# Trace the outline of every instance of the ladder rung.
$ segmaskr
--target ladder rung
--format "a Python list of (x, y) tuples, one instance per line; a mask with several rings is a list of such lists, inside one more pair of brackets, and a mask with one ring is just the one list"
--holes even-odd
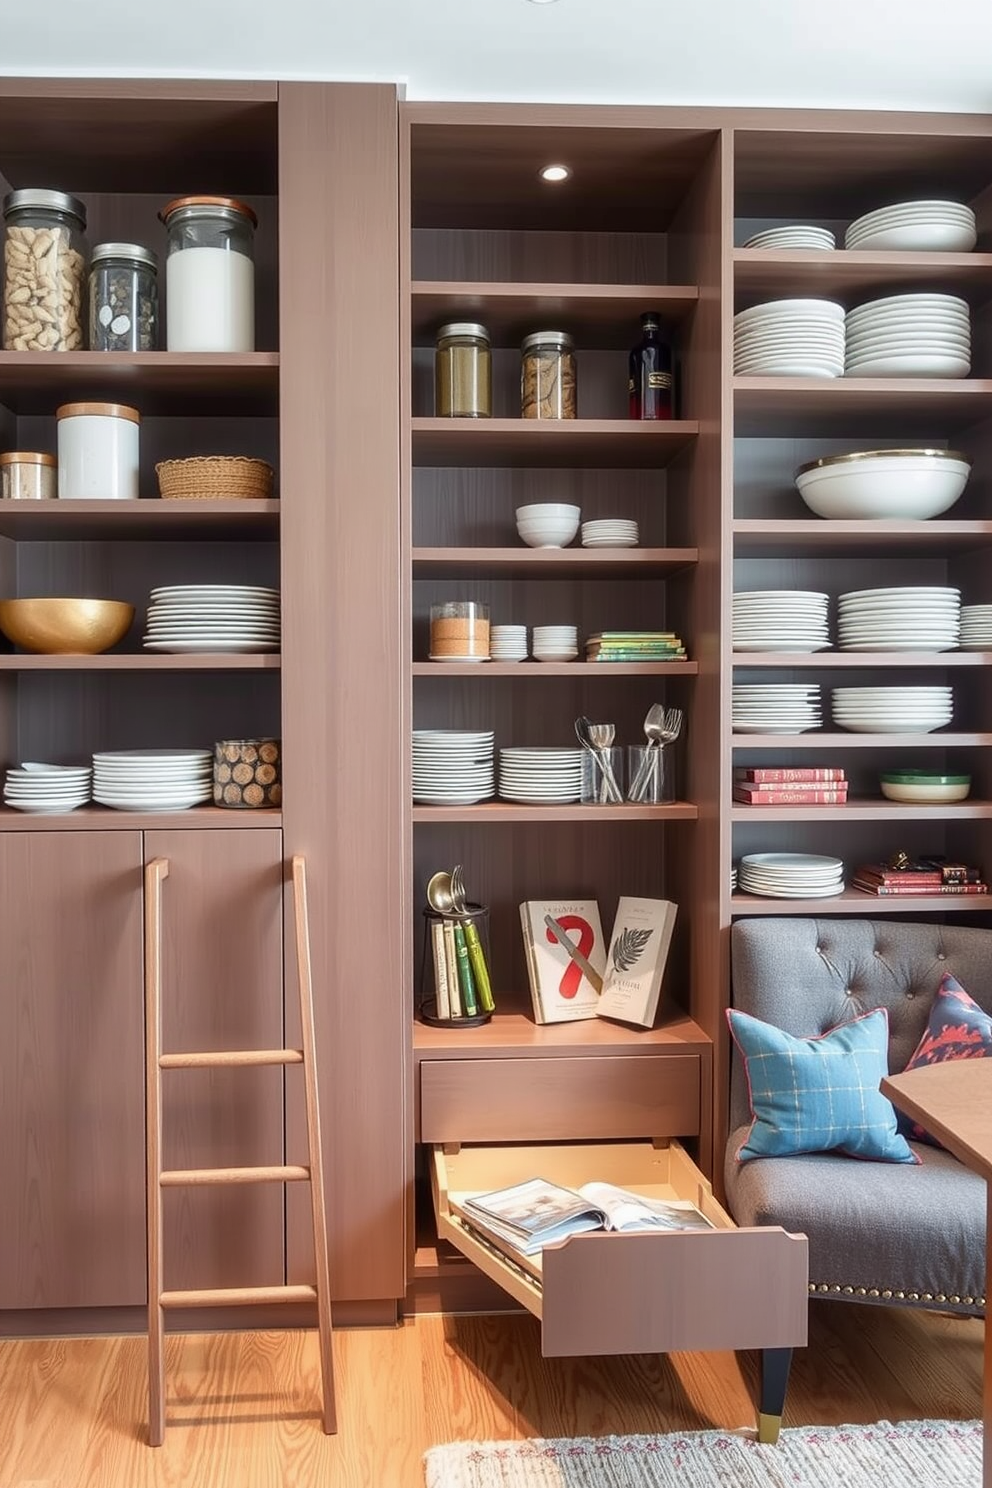
[(159, 1181), (163, 1187), (250, 1183), (310, 1181), (310, 1167), (301, 1165), (265, 1166), (210, 1168), (162, 1171)]
[(195, 1307), (260, 1304), (275, 1304), (314, 1301), (317, 1297), (317, 1290), (315, 1286), (299, 1284), (282, 1286), (208, 1289), (164, 1292), (160, 1295), (160, 1305), (164, 1308)]
[(303, 1051), (295, 1049), (267, 1049), (261, 1050), (175, 1053), (160, 1055), (159, 1064), (160, 1069), (203, 1068), (218, 1068), (240, 1066), (287, 1065), (303, 1063)]

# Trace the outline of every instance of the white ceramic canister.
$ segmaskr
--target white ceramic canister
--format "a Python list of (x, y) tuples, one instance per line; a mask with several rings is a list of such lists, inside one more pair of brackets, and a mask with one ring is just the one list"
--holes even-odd
[(136, 500), (139, 496), (139, 411), (131, 407), (112, 403), (81, 402), (62, 405), (57, 410), (58, 432), (58, 490), (60, 498), (92, 500)]
[(168, 235), (166, 274), (166, 345), (170, 352), (250, 352), (254, 350), (254, 279), (253, 240), (257, 217), (251, 208), (231, 197), (189, 196), (170, 202), (160, 214)]

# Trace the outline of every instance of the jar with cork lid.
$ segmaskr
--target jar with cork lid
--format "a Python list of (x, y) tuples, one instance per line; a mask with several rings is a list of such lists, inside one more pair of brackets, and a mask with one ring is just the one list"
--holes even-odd
[(468, 322), (454, 322), (442, 326), (437, 333), (435, 357), (435, 410), (438, 417), (488, 418), (492, 416), (491, 371), (491, 346), (488, 332), (482, 324)]
[(0, 454), (0, 500), (51, 500), (57, 498), (57, 461), (55, 456), (48, 453), (29, 451), (8, 451)]
[(486, 661), (490, 659), (490, 615), (488, 605), (469, 601), (459, 601), (432, 605), (430, 611), (430, 660), (440, 662), (459, 662)]
[(540, 331), (527, 336), (522, 343), (521, 412), (523, 418), (556, 420), (575, 419), (577, 415), (576, 365), (573, 340), (567, 333), (556, 331)]

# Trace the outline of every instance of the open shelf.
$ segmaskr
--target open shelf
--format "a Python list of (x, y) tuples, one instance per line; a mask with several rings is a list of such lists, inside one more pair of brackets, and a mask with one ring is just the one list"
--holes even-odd
[(84, 655), (0, 654), (0, 671), (162, 671), (173, 672), (235, 670), (254, 671), (278, 671), (282, 665), (279, 653), (204, 653), (183, 655), (136, 653)]
[(666, 321), (679, 321), (692, 311), (699, 299), (696, 286), (441, 282), (415, 281), (412, 286), (412, 329), (415, 342), (432, 343), (440, 323), (477, 318), (485, 323), (495, 346), (517, 344), (542, 321), (573, 335), (584, 349), (615, 348), (619, 336), (629, 338), (641, 312), (657, 309)]
[(731, 743), (734, 750), (789, 750), (806, 748), (824, 750), (857, 748), (890, 750), (907, 748), (992, 747), (992, 734), (979, 732), (897, 733), (876, 733), (812, 731), (808, 733), (791, 735), (775, 734), (732, 734)]
[(549, 420), (497, 419), (477, 420), (418, 417), (411, 419), (413, 464), (423, 467), (497, 466), (531, 468), (565, 468), (644, 469), (663, 468), (698, 435), (698, 423), (687, 419), (653, 423), (621, 420)]
[(992, 541), (992, 521), (959, 521), (935, 519), (924, 521), (855, 520), (814, 519), (736, 519), (732, 525), (735, 555), (740, 556), (844, 557), (859, 552), (905, 553), (931, 557), (970, 549)]
[(577, 803), (558, 805), (536, 805), (498, 801), (491, 801), (473, 805), (413, 805), (412, 818), (415, 823), (464, 823), (480, 824), (527, 823), (580, 823), (595, 822), (619, 824), (634, 822), (651, 822), (657, 824), (676, 821), (695, 821), (698, 816), (697, 806), (682, 801), (664, 805), (645, 805), (630, 803), (607, 805), (584, 805)]
[(771, 899), (736, 892), (731, 896), (730, 907), (732, 915), (789, 915), (821, 917), (828, 914), (842, 914), (887, 915), (894, 911), (915, 914), (923, 912), (948, 912), (967, 913), (992, 909), (992, 895), (908, 895), (874, 896), (849, 887), (838, 895), (826, 898), (804, 899)]
[(151, 539), (178, 540), (274, 540), (278, 537), (280, 504), (279, 500), (164, 500), (154, 498), (139, 500), (86, 500), (14, 501), (0, 502), (0, 537), (23, 541), (74, 541)]
[(602, 548), (451, 548), (413, 548), (412, 558), (414, 578), (448, 578), (467, 572), (474, 578), (499, 579), (541, 577), (621, 578), (628, 575), (639, 578), (672, 573), (691, 566), (698, 561), (698, 549), (693, 547), (608, 549)]
[(1, 351), (0, 356), (0, 403), (17, 414), (54, 414), (60, 403), (81, 400), (108, 400), (135, 404), (143, 415), (277, 415), (280, 358), (276, 352), (228, 353), (128, 352), (27, 352)]
[(254, 829), (281, 827), (282, 811), (270, 808), (252, 809), (228, 809), (211, 806), (202, 806), (179, 812), (133, 812), (101, 807), (92, 803), (68, 813), (25, 813), (0, 805), (0, 825), (3, 831), (38, 831), (153, 830), (179, 828), (183, 830)]
[(987, 302), (992, 281), (992, 254), (981, 252), (965, 253), (843, 250), (830, 251), (738, 248), (733, 251), (735, 293), (742, 305), (769, 299), (796, 297), (825, 297), (843, 300), (850, 308), (857, 300), (915, 290), (953, 293), (979, 305)]
[(541, 677), (567, 677), (666, 676), (697, 675), (699, 665), (693, 661), (677, 662), (585, 662), (576, 660), (568, 662), (471, 662), (467, 663), (418, 661), (412, 663), (411, 669), (413, 676), (504, 677), (522, 678), (536, 680)]
[(973, 651), (923, 652), (864, 652), (834, 651), (782, 653), (772, 652), (748, 652), (734, 651), (732, 666), (736, 669), (762, 668), (819, 669), (842, 668), (846, 669), (909, 668), (965, 668), (984, 667), (992, 664), (992, 652)]
[[(992, 802), (971, 798), (955, 804), (940, 804), (900, 803), (882, 799), (850, 800), (843, 804), (759, 806), (736, 804), (731, 809), (732, 821), (786, 822), (809, 821), (891, 821), (992, 819)], [(793, 787), (783, 784), (783, 791)]]
[(842, 378), (828, 379), (750, 376), (734, 378), (735, 433), (739, 436), (848, 436), (863, 432), (876, 439), (914, 435), (918, 443), (921, 426), (944, 431), (967, 426), (992, 415), (992, 379), (877, 378)]
[[(706, 1049), (710, 1044), (699, 1025), (678, 1010), (670, 1010), (653, 1030), (635, 1029), (597, 1017), (572, 1022), (538, 1026), (528, 1011), (500, 1011), (499, 1007), (489, 1023), (472, 1029), (438, 1028), (414, 1020), (413, 1031), (415, 1060), (490, 1058), (505, 1052), (515, 1057), (568, 1057), (577, 1052), (607, 1055), (649, 1053), (666, 1046), (689, 1052)], [(519, 1005), (527, 999), (518, 997), (512, 1000)]]

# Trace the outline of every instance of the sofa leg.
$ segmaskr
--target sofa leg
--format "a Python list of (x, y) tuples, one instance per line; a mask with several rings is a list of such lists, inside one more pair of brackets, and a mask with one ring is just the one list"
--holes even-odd
[(772, 1348), (761, 1350), (761, 1373), (758, 1427), (758, 1440), (763, 1443), (775, 1444), (779, 1438), (793, 1350), (786, 1348)]

